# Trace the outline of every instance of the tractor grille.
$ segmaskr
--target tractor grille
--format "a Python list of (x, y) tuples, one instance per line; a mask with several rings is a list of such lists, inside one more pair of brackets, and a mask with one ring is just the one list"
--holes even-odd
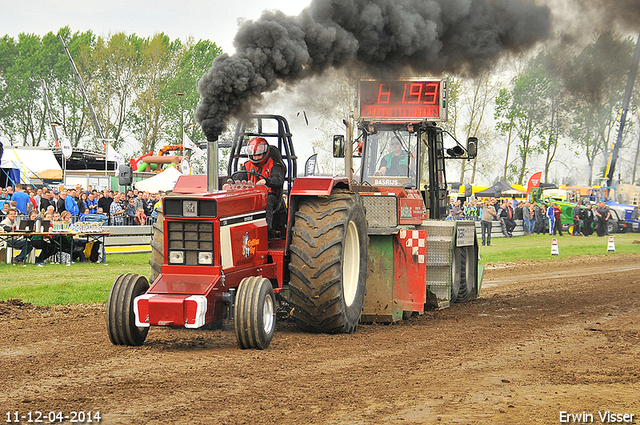
[(397, 198), (394, 196), (382, 196), (375, 195), (371, 196), (361, 196), (362, 202), (366, 209), (366, 217), (368, 221), (369, 227), (378, 228), (392, 228), (397, 226), (397, 214), (398, 209), (397, 204)]
[(211, 264), (199, 264), (199, 253), (204, 252), (211, 253), (214, 259), (213, 238), (213, 223), (209, 222), (189, 221), (167, 221), (168, 237), (168, 247), (169, 251), (184, 251), (184, 265), (213, 265)]

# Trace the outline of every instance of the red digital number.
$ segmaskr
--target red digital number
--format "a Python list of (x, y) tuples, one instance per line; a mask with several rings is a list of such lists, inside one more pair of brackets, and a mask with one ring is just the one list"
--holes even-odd
[(436, 105), (437, 103), (437, 97), (439, 87), (439, 83), (435, 82), (425, 83), (425, 99), (424, 104), (431, 105)]
[[(378, 101), (379, 104), (388, 104), (390, 100), (391, 94), (391, 84), (380, 84), (379, 86)], [(382, 91), (386, 88), (386, 91)]]
[(361, 81), (360, 103), (360, 111), (361, 117), (372, 118), (388, 118), (392, 120), (399, 120), (403, 118), (423, 118), (428, 117), (438, 119), (440, 115), (441, 82), (437, 80), (406, 80), (402, 81)]
[[(407, 92), (407, 84), (405, 82), (404, 87), (403, 97), (402, 104), (419, 104), (422, 96), (422, 83), (411, 83)], [(407, 98), (407, 94), (408, 92), (408, 100)]]
[(422, 96), (422, 83), (411, 83), (409, 91), (409, 100), (406, 102), (409, 104), (419, 104)]

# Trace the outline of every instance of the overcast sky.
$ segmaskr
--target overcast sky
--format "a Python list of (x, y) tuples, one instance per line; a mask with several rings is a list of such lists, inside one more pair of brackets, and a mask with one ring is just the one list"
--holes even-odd
[(311, 0), (207, 0), (94, 0), (90, 1), (74, 0), (0, 0), (0, 11), (1, 15), (0, 36), (8, 35), (17, 39), (18, 33), (32, 33), (42, 36), (51, 31), (55, 33), (64, 26), (69, 26), (73, 32), (91, 30), (98, 35), (107, 36), (111, 33), (123, 32), (145, 37), (163, 32), (172, 39), (180, 38), (183, 42), (191, 35), (195, 40), (206, 39), (214, 42), (228, 53), (233, 53), (232, 41), (237, 29), (238, 20), (258, 18), (264, 9), (276, 9), (290, 15), (298, 15), (302, 9), (309, 4)]

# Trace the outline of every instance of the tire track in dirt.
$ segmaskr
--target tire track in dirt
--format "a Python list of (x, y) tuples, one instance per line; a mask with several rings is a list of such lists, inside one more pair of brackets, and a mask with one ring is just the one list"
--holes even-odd
[(279, 322), (271, 346), (267, 351), (238, 350), (231, 325), (217, 332), (153, 328), (143, 347), (115, 347), (108, 342), (104, 318), (104, 305), (44, 308), (0, 302), (0, 407), (5, 410), (100, 410), (106, 424), (222, 423), (231, 424), (302, 424), (511, 423), (515, 424), (558, 423), (559, 410), (596, 413), (598, 409), (639, 413), (640, 373), (640, 284), (638, 269), (640, 254), (590, 257), (586, 274), (584, 259), (526, 263), (512, 267), (487, 270), (481, 299), (433, 312), (393, 325), (361, 325), (354, 334), (330, 335), (299, 332), (290, 321)]

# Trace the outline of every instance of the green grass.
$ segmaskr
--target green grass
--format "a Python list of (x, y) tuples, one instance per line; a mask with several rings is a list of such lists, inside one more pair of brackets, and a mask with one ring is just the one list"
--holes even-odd
[[(109, 254), (107, 264), (93, 263), (78, 263), (70, 266), (50, 264), (40, 267), (34, 265), (18, 266), (0, 263), (0, 300), (17, 299), (39, 305), (63, 305), (77, 303), (97, 303), (106, 302), (111, 285), (121, 273), (135, 273), (148, 277), (151, 271), (148, 263), (151, 253), (140, 254)], [(552, 236), (544, 235), (535, 235), (526, 237), (502, 238), (493, 238), (491, 247), (480, 247), (481, 264), (501, 261), (510, 262), (521, 260), (534, 260), (550, 258)], [(579, 255), (607, 254), (608, 238), (588, 237), (573, 237), (566, 234), (562, 237), (557, 237), (558, 241), (560, 257)], [(634, 244), (633, 241), (640, 241), (640, 233), (615, 234), (615, 253), (608, 253), (612, 255), (623, 253), (640, 253), (640, 243)]]
[(640, 253), (640, 233), (614, 234), (615, 252), (608, 252), (608, 237), (599, 237), (595, 234), (588, 237), (573, 237), (564, 231), (563, 236), (535, 235), (523, 237), (505, 238), (492, 238), (490, 247), (480, 246), (480, 252), (481, 264), (496, 262), (512, 262), (520, 260), (537, 260), (550, 258), (552, 239), (556, 238), (558, 242), (559, 257), (568, 257), (578, 255), (616, 254), (623, 253)]
[(0, 300), (17, 299), (39, 305), (63, 305), (75, 303), (93, 303), (106, 302), (112, 284), (119, 274), (130, 273), (135, 273), (150, 277), (150, 267), (148, 263), (151, 253), (140, 254), (108, 254), (106, 263), (78, 263), (70, 265), (46, 264), (43, 268), (32, 264), (22, 266), (0, 263)]

